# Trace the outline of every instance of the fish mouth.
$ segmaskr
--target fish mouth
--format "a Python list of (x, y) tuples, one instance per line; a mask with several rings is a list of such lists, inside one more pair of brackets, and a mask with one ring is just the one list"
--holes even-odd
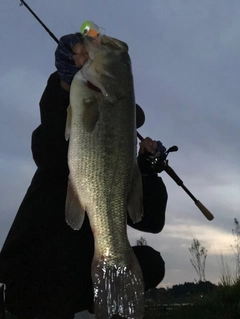
[(115, 95), (113, 94), (109, 94), (105, 89), (105, 88), (100, 85), (100, 87), (96, 86), (91, 82), (88, 79), (86, 82), (86, 86), (90, 89), (97, 93), (99, 93), (103, 95), (108, 101), (112, 103), (116, 101), (117, 99)]
[(88, 88), (91, 88), (89, 89), (96, 91), (94, 92), (102, 93), (101, 89), (97, 87), (89, 81), (88, 80), (86, 84)]

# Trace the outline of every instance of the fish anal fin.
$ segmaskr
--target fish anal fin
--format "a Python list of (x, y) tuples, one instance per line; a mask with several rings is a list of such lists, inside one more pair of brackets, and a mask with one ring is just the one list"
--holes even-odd
[(81, 227), (83, 223), (85, 215), (85, 210), (80, 201), (71, 179), (72, 178), (69, 178), (68, 183), (67, 194), (66, 198), (65, 211), (65, 218), (68, 225), (75, 230), (79, 230)]
[(84, 128), (86, 132), (92, 132), (94, 129), (99, 118), (99, 112), (97, 99), (94, 97), (95, 98), (84, 99), (83, 102), (83, 111), (82, 115), (83, 127)]
[(132, 182), (131, 189), (128, 195), (127, 204), (127, 208), (129, 215), (133, 222), (134, 223), (141, 221), (143, 214), (143, 196), (142, 183), (142, 179), (140, 171), (137, 162), (135, 162), (132, 179)]

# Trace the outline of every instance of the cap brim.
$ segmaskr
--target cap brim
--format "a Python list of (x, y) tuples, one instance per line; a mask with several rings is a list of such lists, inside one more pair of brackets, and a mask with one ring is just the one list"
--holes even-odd
[(145, 120), (145, 115), (143, 110), (136, 102), (136, 127), (138, 128), (142, 126), (144, 124)]

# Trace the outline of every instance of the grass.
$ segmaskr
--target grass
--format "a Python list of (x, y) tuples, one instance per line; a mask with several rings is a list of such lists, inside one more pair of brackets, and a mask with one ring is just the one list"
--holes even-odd
[(224, 286), (220, 285), (213, 291), (211, 293), (200, 296), (193, 296), (188, 299), (189, 304), (185, 305), (176, 306), (172, 305), (164, 306), (151, 304), (146, 306), (144, 319), (212, 319), (240, 319), (240, 280), (234, 284), (230, 286)]
[[(146, 304), (144, 319), (240, 319), (240, 279), (231, 285), (220, 285), (216, 286), (216, 289), (204, 294), (194, 294), (190, 295), (186, 298), (173, 298), (168, 295), (167, 298), (160, 298), (155, 302), (148, 300)], [(17, 319), (7, 314), (6, 314), (6, 319)]]

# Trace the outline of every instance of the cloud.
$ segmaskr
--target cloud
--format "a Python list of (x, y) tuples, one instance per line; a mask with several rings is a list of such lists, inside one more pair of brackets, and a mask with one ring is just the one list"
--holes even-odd
[[(150, 243), (154, 245), (155, 248), (160, 243), (163, 238), (165, 242), (171, 243), (175, 242), (175, 246), (190, 247), (190, 244), (194, 238), (198, 239), (201, 243), (201, 245), (208, 249), (208, 255), (217, 253), (232, 254), (231, 246), (233, 243), (233, 236), (230, 229), (225, 231), (217, 227), (212, 226), (208, 225), (199, 225), (189, 224), (183, 223), (183, 220), (175, 218), (175, 224), (167, 224), (164, 229), (162, 233), (158, 235), (154, 234), (147, 234), (128, 229), (131, 234), (131, 243), (135, 245), (138, 238), (143, 237)], [(171, 244), (168, 245), (164, 244), (161, 250), (166, 250), (170, 248)]]
[(5, 181), (0, 184), (1, 203), (0, 214), (0, 220), (10, 217), (15, 214), (26, 192), (35, 171), (36, 167), (32, 160), (28, 160), (16, 158), (12, 156), (10, 157), (5, 157), (0, 159), (1, 175), (2, 181)]
[(0, 102), (3, 107), (0, 120), (0, 133), (2, 137), (0, 144), (1, 148), (0, 149), (1, 157), (5, 154), (25, 157), (30, 155), (31, 135), (32, 131), (39, 125), (39, 111), (38, 106), (44, 85), (45, 79), (34, 70), (25, 69), (21, 68), (16, 68), (10, 69), (2, 74), (0, 81), (1, 94), (0, 97)]
[(13, 221), (20, 205), (27, 190), (29, 186), (35, 170), (36, 168), (32, 160), (28, 159), (23, 159), (17, 158), (13, 156), (5, 156), (0, 158), (1, 177), (0, 190), (0, 200), (1, 204), (0, 211), (0, 247), (2, 246)]

